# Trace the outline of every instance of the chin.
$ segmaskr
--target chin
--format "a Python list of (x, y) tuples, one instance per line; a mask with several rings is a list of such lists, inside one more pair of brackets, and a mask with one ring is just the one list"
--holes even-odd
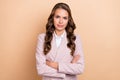
[(57, 30), (61, 31), (65, 30), (63, 28), (58, 28)]

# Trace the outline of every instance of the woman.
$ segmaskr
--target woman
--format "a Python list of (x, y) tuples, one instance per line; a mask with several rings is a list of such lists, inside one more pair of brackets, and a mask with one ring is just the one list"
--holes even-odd
[(38, 40), (36, 56), (36, 62), (37, 70), (38, 74), (43, 76), (43, 80), (77, 80), (77, 75), (83, 73), (84, 67), (84, 58), (81, 43), (80, 37), (79, 36), (74, 34), (74, 31), (76, 27), (72, 17), (70, 8), (69, 7), (66, 3), (57, 3), (52, 10), (52, 11), (48, 19), (48, 21), (46, 25), (46, 33), (41, 34), (38, 36)]

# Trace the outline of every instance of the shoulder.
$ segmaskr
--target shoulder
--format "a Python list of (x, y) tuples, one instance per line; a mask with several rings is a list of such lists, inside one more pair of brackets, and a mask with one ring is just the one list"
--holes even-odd
[(75, 33), (76, 38), (75, 43), (77, 43), (82, 42), (81, 39), (80, 35), (76, 34)]
[(43, 40), (46, 34), (44, 33), (42, 33), (38, 35), (38, 39), (42, 39)]
[(75, 34), (76, 40), (79, 39), (80, 39), (80, 35), (79, 34)]

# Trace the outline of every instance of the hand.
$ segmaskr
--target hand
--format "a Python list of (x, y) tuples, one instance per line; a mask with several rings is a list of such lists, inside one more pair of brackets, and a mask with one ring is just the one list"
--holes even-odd
[(71, 63), (75, 63), (79, 60), (80, 56), (81, 55), (76, 55), (74, 56), (73, 57), (73, 58), (71, 62)]
[(58, 69), (58, 63), (56, 62), (46, 60), (46, 64), (51, 67), (55, 69)]

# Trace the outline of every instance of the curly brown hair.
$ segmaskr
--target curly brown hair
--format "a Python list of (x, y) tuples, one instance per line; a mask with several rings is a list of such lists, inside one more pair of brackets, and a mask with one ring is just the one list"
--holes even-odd
[(56, 10), (61, 8), (62, 9), (66, 10), (67, 11), (69, 16), (68, 19), (68, 23), (65, 29), (67, 34), (67, 36), (66, 36), (68, 41), (67, 46), (69, 49), (70, 47), (72, 57), (73, 55), (74, 54), (76, 45), (75, 44), (76, 36), (74, 35), (74, 31), (76, 27), (72, 17), (70, 8), (69, 7), (66, 3), (57, 3), (53, 8), (51, 13), (49, 17), (48, 16), (48, 21), (46, 25), (46, 32), (44, 46), (44, 54), (46, 55), (51, 49), (51, 42), (53, 38), (53, 34), (55, 29), (53, 19), (54, 15)]

